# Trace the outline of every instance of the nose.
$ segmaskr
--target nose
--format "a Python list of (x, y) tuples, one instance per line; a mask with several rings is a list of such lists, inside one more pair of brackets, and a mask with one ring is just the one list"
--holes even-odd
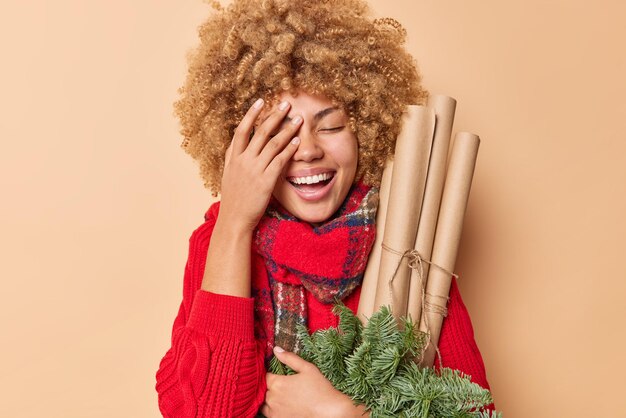
[(324, 152), (318, 141), (318, 139), (315, 134), (301, 128), (297, 134), (300, 139), (300, 143), (295, 153), (292, 158), (295, 161), (310, 162), (323, 157)]

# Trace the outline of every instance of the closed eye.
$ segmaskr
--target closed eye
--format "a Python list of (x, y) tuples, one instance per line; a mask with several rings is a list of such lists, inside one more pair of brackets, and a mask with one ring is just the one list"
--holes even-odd
[(320, 131), (331, 132), (336, 132), (341, 130), (346, 126), (337, 126), (339, 127), (327, 128), (320, 129)]

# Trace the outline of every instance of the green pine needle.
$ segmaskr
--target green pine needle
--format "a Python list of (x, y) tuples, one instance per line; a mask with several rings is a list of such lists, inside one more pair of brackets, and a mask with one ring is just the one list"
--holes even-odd
[[(420, 368), (415, 361), (423, 350), (427, 341), (426, 334), (416, 329), (411, 319), (401, 319), (399, 324), (393, 316), (389, 307), (384, 306), (370, 318), (368, 324), (364, 326), (352, 311), (340, 302), (332, 310), (339, 318), (339, 327), (316, 331), (310, 336), (305, 326), (298, 326), (298, 338), (302, 344), (301, 357), (317, 366), (325, 377), (339, 390), (348, 395), (357, 403), (365, 404), (373, 418), (399, 417), (404, 418), (501, 418), (501, 413), (488, 411), (484, 408), (493, 402), (489, 391), (472, 382), (469, 377), (456, 370), (441, 368), (438, 372), (431, 368)], [(295, 374), (292, 370), (273, 357), (270, 362), (270, 372), (283, 375)]]

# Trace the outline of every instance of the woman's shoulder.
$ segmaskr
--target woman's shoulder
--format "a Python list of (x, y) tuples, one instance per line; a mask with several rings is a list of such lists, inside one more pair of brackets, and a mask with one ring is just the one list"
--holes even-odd
[(220, 202), (218, 201), (212, 204), (204, 214), (204, 222), (195, 229), (192, 233), (189, 239), (191, 245), (195, 247), (199, 245), (201, 246), (204, 244), (208, 246), (208, 241), (212, 234), (217, 218), (219, 212)]

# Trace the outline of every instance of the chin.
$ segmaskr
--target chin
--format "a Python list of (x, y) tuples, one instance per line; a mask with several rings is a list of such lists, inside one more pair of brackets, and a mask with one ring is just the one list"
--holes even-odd
[(307, 210), (305, 209), (301, 210), (285, 208), (296, 217), (302, 221), (312, 224), (317, 225), (321, 224), (329, 220), (336, 210)]

